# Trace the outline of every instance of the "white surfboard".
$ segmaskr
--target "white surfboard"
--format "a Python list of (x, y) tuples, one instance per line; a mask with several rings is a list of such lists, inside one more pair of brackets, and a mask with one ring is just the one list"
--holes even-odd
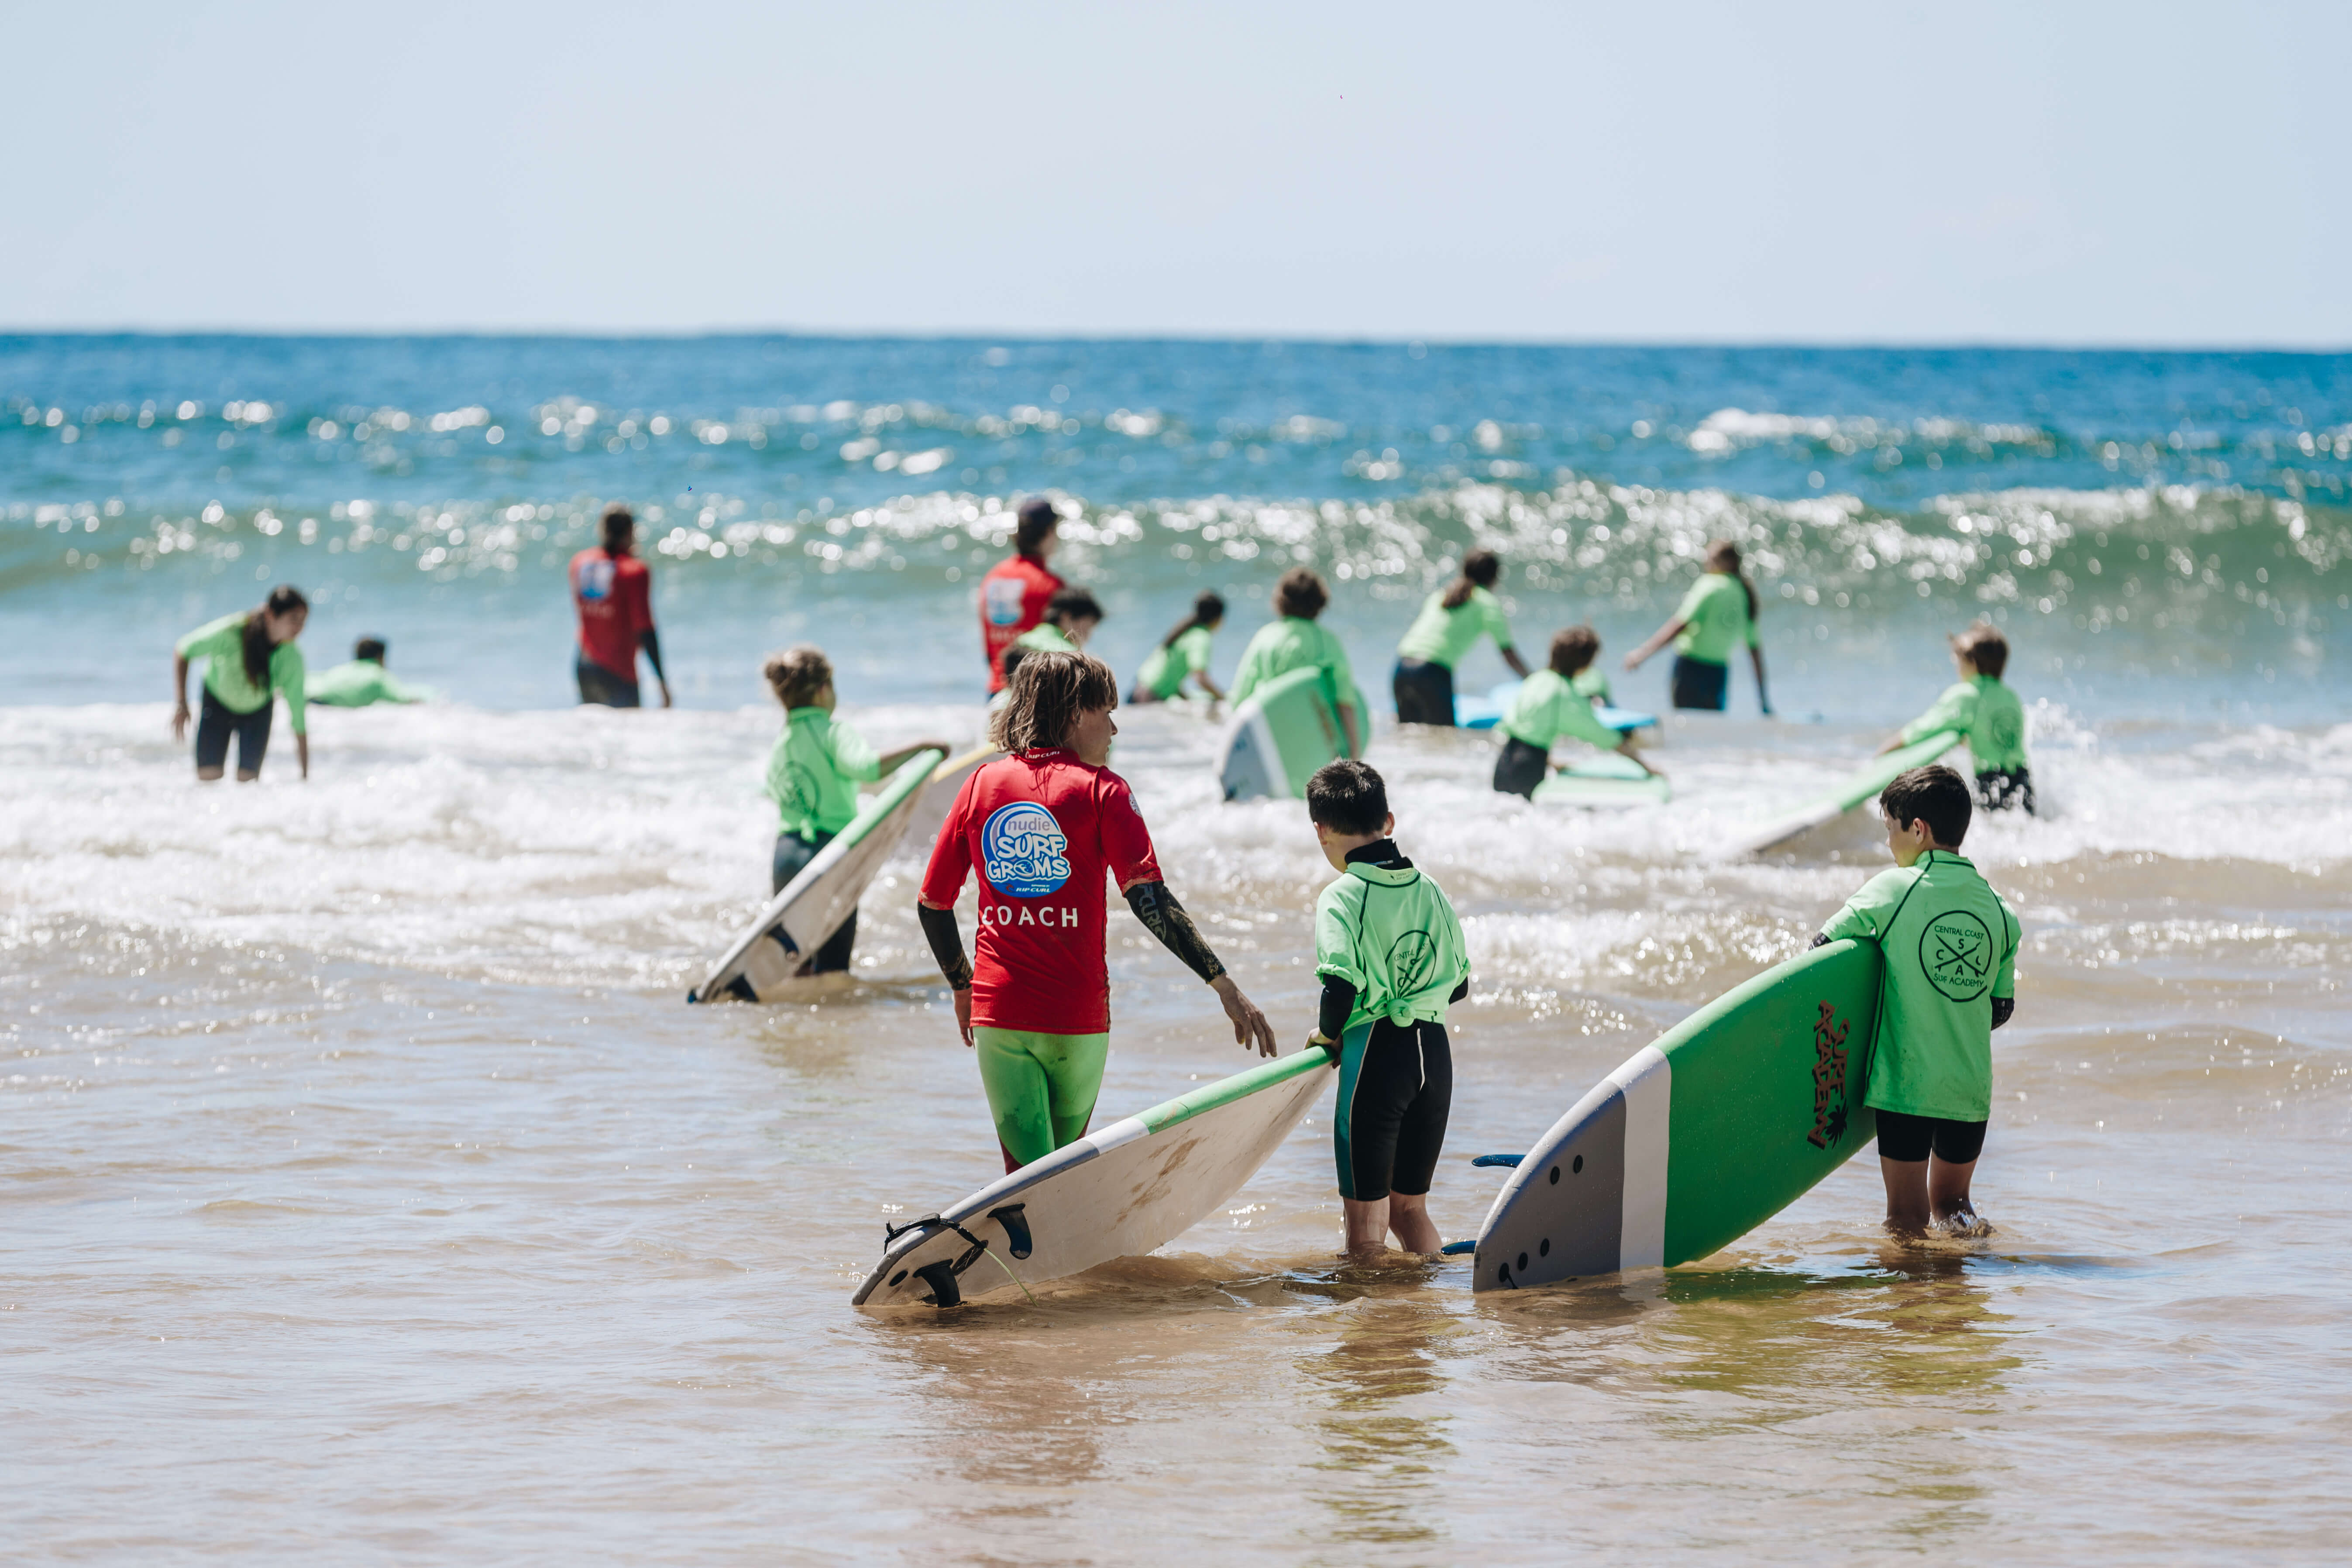
[(918, 812), (946, 773), (957, 781), (991, 752), (982, 747), (946, 763), (936, 748), (919, 752), (901, 764), (847, 826), (826, 844), (735, 940), (688, 996), (688, 1002), (772, 1000), (856, 909), (865, 890), (898, 846)]
[(1899, 773), (1937, 762), (1964, 740), (1958, 731), (1941, 731), (1873, 759), (1830, 791), (1804, 805), (1757, 827), (1729, 846), (1734, 856), (1761, 854), (1874, 799)]
[[(1304, 797), (1307, 781), (1318, 768), (1339, 758), (1361, 754), (1361, 747), (1350, 749), (1343, 719), (1328, 681), (1318, 668), (1289, 671), (1268, 681), (1236, 706), (1216, 764), (1225, 800)], [(1370, 711), (1360, 690), (1351, 695), (1358, 725), (1368, 725)]]
[(1334, 1079), (1335, 1058), (1310, 1047), (1297, 1055), (1269, 1061), (1106, 1127), (1000, 1179), (943, 1211), (901, 1226), (887, 1226), (885, 1256), (852, 1299), (856, 1306), (923, 1305), (950, 1308), (969, 1298), (1010, 1291), (1070, 1275), (1118, 1258), (1149, 1254), (1180, 1236), (1236, 1193), (1289, 1134)]

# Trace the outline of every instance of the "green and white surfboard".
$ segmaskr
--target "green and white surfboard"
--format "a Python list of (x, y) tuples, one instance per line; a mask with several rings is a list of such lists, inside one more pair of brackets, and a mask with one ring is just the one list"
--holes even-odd
[(1753, 829), (1731, 847), (1734, 854), (1761, 854), (1875, 798), (1900, 773), (1940, 760), (1964, 739), (1958, 731), (1941, 731), (1874, 759), (1822, 796), (1795, 810)]
[[(1349, 747), (1333, 684), (1318, 668), (1292, 670), (1264, 684), (1236, 707), (1217, 763), (1225, 799), (1304, 798), (1307, 779), (1326, 763), (1362, 752)], [(1351, 696), (1359, 724), (1369, 730), (1370, 711), (1360, 690)]]
[(1576, 1103), (1520, 1160), (1494, 1203), (1475, 1244), (1475, 1291), (1523, 1288), (1690, 1261), (1715, 1253), (1779, 1213), (1874, 1138), (1874, 1113), (1864, 1105), (1884, 962), (1876, 946), (1847, 939), (1812, 950), (1741, 984), (1641, 1050)]
[(865, 890), (898, 847), (931, 790), (958, 787), (963, 775), (992, 752), (984, 745), (948, 763), (936, 748), (917, 753), (900, 765), (836, 837), (828, 842), (734, 941), (687, 997), (689, 1002), (772, 1000), (857, 908)]
[(1312, 1047), (1294, 1056), (1268, 1061), (1105, 1127), (981, 1189), (958, 1204), (904, 1226), (887, 1226), (885, 1257), (852, 1298), (856, 1306), (954, 1306), (968, 1298), (1009, 1291), (1065, 1277), (1121, 1257), (1146, 1255), (1171, 1241), (1228, 1200), (1281, 1144), (1336, 1077), (1330, 1055)]
[(1531, 798), (1539, 805), (1588, 807), (1613, 807), (1664, 804), (1672, 799), (1671, 784), (1665, 778), (1644, 771), (1639, 764), (1619, 753), (1599, 753), (1553, 773), (1536, 787)]

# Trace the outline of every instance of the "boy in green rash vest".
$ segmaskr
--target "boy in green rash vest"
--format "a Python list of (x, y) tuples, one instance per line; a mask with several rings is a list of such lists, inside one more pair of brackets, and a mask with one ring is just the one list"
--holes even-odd
[(1515, 674), (1524, 679), (1531, 673), (1515, 647), (1501, 604), (1491, 590), (1499, 578), (1500, 562), (1494, 551), (1480, 549), (1465, 553), (1457, 580), (1429, 595), (1398, 647), (1398, 661), (1392, 675), (1392, 689), (1400, 722), (1454, 726), (1454, 668), (1483, 637), (1492, 637), (1499, 655)]
[[(836, 702), (832, 666), (822, 651), (812, 645), (800, 645), (768, 658), (762, 671), (786, 713), (786, 726), (771, 751), (764, 788), (779, 807), (780, 827), (772, 856), (772, 894), (781, 891), (858, 813), (857, 782), (877, 782), (924, 749), (950, 750), (944, 742), (925, 741), (880, 756), (856, 731), (833, 719)], [(841, 973), (849, 969), (857, 924), (855, 910), (803, 967), (803, 973)]]
[(1178, 697), (1188, 676), (1214, 703), (1224, 697), (1208, 672), (1213, 635), (1224, 618), (1226, 605), (1220, 594), (1206, 591), (1197, 595), (1192, 615), (1171, 631), (1143, 662), (1129, 700), (1139, 705), (1171, 700)]
[(197, 778), (205, 783), (222, 778), (231, 736), (236, 740), (238, 782), (257, 781), (268, 747), (276, 695), (285, 696), (297, 743), (300, 777), (308, 778), (305, 664), (296, 643), (307, 621), (307, 598), (289, 584), (274, 589), (258, 609), (225, 616), (182, 637), (174, 647), (173, 734), (175, 743), (186, 735), (191, 717), (185, 691), (191, 660), (205, 658), (201, 720), (197, 722), (194, 751)]
[(1444, 889), (1399, 853), (1381, 776), (1360, 761), (1340, 760), (1319, 768), (1307, 784), (1308, 814), (1326, 859), (1341, 876), (1322, 890), (1315, 910), (1316, 966), (1322, 986), (1317, 1027), (1308, 1041), (1339, 1057), (1341, 1074), (1334, 1119), (1335, 1153), (1349, 1258), (1376, 1259), (1391, 1233), (1409, 1253), (1437, 1254), (1443, 1242), (1425, 1208), (1450, 1110), (1452, 1070), (1444, 1013), (1467, 994), (1470, 970), (1461, 924)]
[(352, 660), (307, 678), (306, 695), (309, 703), (357, 708), (382, 702), (415, 703), (425, 700), (425, 693), (394, 679), (385, 669), (386, 644), (378, 637), (358, 638)]
[(1576, 680), (1597, 658), (1601, 639), (1589, 625), (1561, 629), (1551, 641), (1549, 667), (1529, 676), (1514, 695), (1497, 726), (1506, 738), (1492, 779), (1494, 790), (1530, 797), (1549, 767), (1549, 750), (1554, 742), (1564, 737), (1583, 741), (1601, 750), (1622, 752), (1650, 774), (1657, 773), (1634, 750), (1630, 738), (1601, 722), (1591, 700), (1577, 688)]
[(1721, 710), (1727, 706), (1729, 661), (1736, 648), (1746, 646), (1757, 678), (1760, 712), (1771, 715), (1758, 626), (1759, 601), (1753, 586), (1741, 574), (1742, 558), (1737, 545), (1727, 539), (1707, 543), (1704, 574), (1687, 593), (1673, 616), (1623, 661), (1625, 669), (1632, 672), (1671, 640), (1677, 650), (1670, 679), (1671, 701), (1675, 709)]
[(1300, 566), (1289, 569), (1278, 582), (1272, 603), (1276, 620), (1258, 630), (1245, 647), (1228, 697), (1235, 705), (1244, 701), (1258, 686), (1299, 668), (1321, 668), (1332, 686), (1332, 696), (1346, 729), (1350, 753), (1361, 754), (1368, 738), (1368, 715), (1360, 712), (1356, 702), (1357, 689), (1346, 648), (1337, 636), (1319, 625), (1318, 618), (1329, 601), (1329, 590), (1322, 578), (1310, 568)]
[(1955, 1237), (1990, 1234), (1970, 1204), (1969, 1185), (1989, 1121), (1991, 1089), (1990, 1033), (2012, 1016), (2020, 921), (1958, 849), (1970, 823), (1970, 789), (1956, 772), (1939, 764), (1907, 771), (1886, 786), (1879, 800), (1896, 868), (1874, 877), (1826, 923), (1813, 946), (1847, 937), (1877, 942), (1885, 963), (1865, 1103), (1875, 1110), (1880, 1163), (1887, 1199), (1886, 1229), (1898, 1236), (1916, 1238), (1932, 1225)]
[(2032, 816), (2036, 810), (2025, 748), (2025, 716), (2020, 698), (2002, 680), (2009, 651), (2005, 637), (1991, 625), (1980, 622), (1949, 641), (1959, 680), (1941, 693), (1933, 705), (1880, 748), (1880, 755), (1946, 730), (1962, 732), (1969, 748), (1978, 804), (1989, 811), (2020, 807)]
[(1092, 594), (1084, 588), (1066, 586), (1055, 590), (1050, 597), (1042, 621), (1015, 639), (1011, 647), (1029, 651), (1081, 652), (1103, 617), (1102, 608)]

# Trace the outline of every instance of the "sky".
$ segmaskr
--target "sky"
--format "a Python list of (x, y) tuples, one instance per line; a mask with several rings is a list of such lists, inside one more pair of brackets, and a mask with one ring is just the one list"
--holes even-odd
[(2352, 7), (2336, 4), (1617, 5), (54, 5), (0, 0), (13, 68), (0, 187), (0, 330), (141, 329), (1158, 334), (1440, 340), (2352, 346), (2352, 122), (2340, 112)]

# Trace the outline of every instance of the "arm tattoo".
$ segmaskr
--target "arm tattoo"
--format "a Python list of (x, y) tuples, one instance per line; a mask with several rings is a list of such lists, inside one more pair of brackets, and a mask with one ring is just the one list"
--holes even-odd
[(963, 948), (955, 914), (952, 910), (938, 910), (918, 902), (919, 921), (942, 973), (955, 991), (969, 989), (972, 981), (972, 968)]
[(1189, 915), (1163, 882), (1148, 881), (1136, 884), (1125, 895), (1135, 915), (1154, 936), (1202, 979), (1212, 984), (1226, 972), (1201, 936)]

